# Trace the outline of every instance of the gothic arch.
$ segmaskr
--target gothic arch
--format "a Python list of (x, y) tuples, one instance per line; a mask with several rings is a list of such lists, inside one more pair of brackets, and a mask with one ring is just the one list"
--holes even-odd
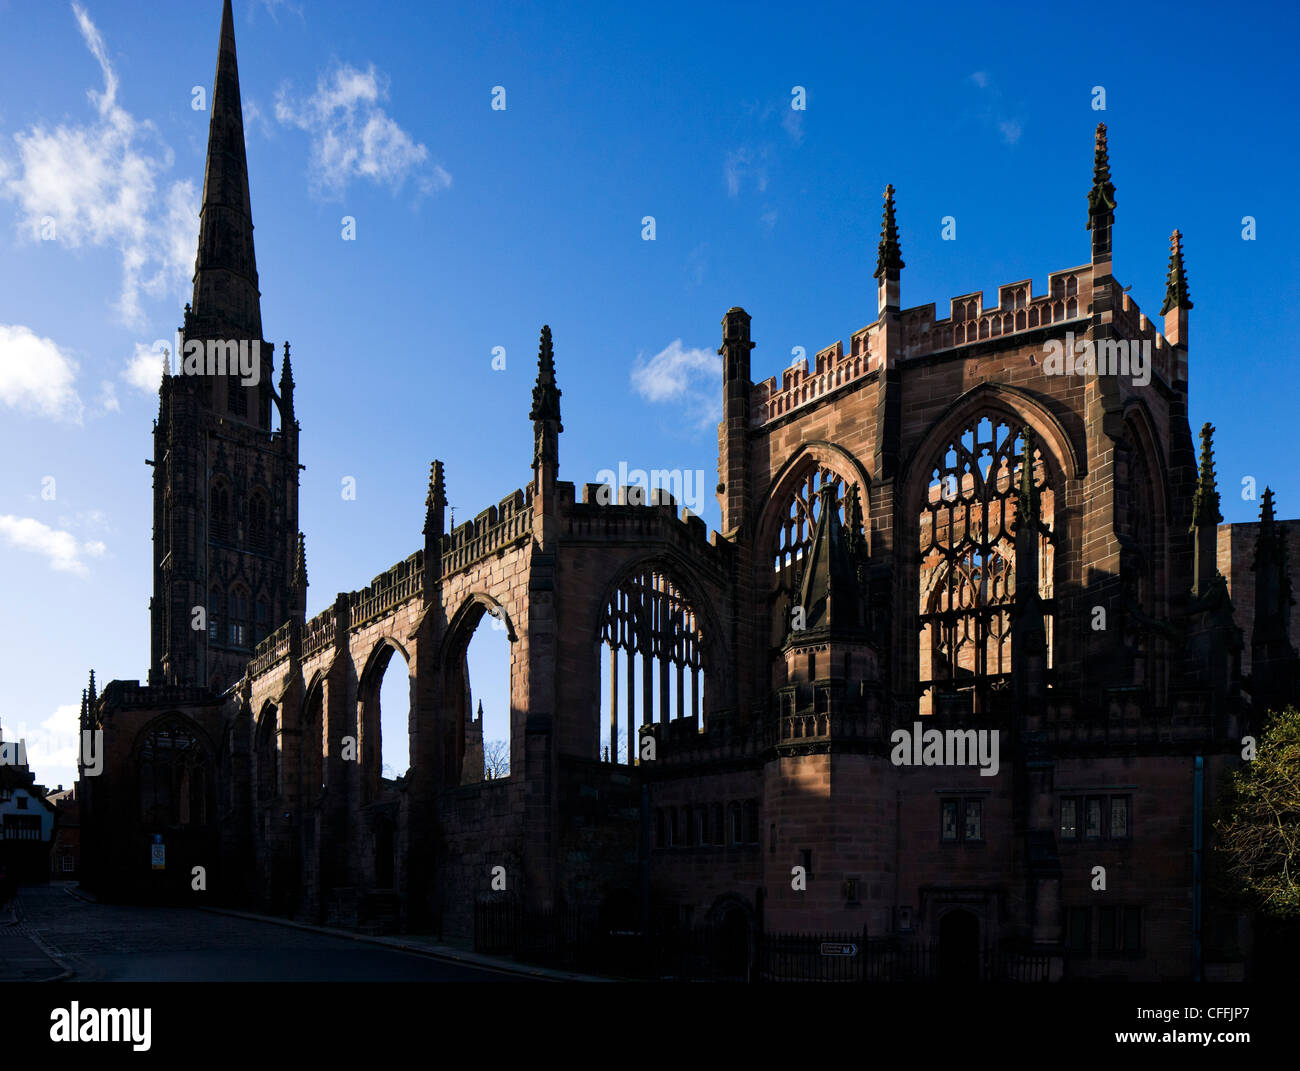
[(1028, 426), (1035, 434), (1039, 448), (1051, 467), (1049, 477), (1055, 486), (1062, 487), (1065, 481), (1075, 481), (1086, 475), (1086, 463), (1076, 450), (1068, 433), (1058, 418), (1034, 395), (1022, 389), (1002, 384), (983, 383), (968, 390), (941, 414), (911, 452), (902, 469), (901, 482), (904, 492), (901, 507), (896, 513), (897, 523), (910, 524), (913, 514), (919, 511), (923, 494), (928, 485), (932, 460), (953, 437), (970, 422), (984, 416), (999, 417), (1012, 423)]
[[(703, 725), (719, 687), (717, 668), (722, 666), (721, 639), (711, 606), (691, 572), (669, 555), (650, 555), (623, 564), (597, 604), (599, 616), (591, 633), (591, 650), (598, 679), (602, 676), (608, 697), (605, 717), (600, 716), (598, 700), (593, 746), (599, 754), (604, 724), (608, 729), (605, 758), (617, 762), (621, 750), (629, 763), (636, 757), (639, 727), (691, 717)], [(640, 726), (637, 716), (637, 696), (640, 700)], [(625, 681), (620, 703), (620, 679)], [(624, 735), (624, 746), (618, 746), (620, 734)], [(620, 655), (626, 666), (620, 670)], [(634, 668), (640, 659), (640, 674)]]
[(898, 557), (897, 588), (900, 610), (899, 687), (917, 696), (919, 714), (937, 713), (949, 703), (977, 712), (1011, 681), (1012, 627), (1016, 597), (1018, 489), (1028, 449), (1042, 517), (1028, 567), (1037, 575), (1037, 595), (1043, 599), (1048, 669), (1054, 664), (1055, 597), (1067, 553), (1065, 485), (1080, 474), (1079, 460), (1059, 421), (1026, 392), (986, 384), (968, 391), (930, 427), (905, 465), (896, 525), (897, 545), (910, 551)]
[(264, 703), (256, 721), (254, 742), (256, 798), (258, 803), (266, 804), (281, 795), (282, 789), (280, 782), (281, 759), (279, 749), (280, 740), (279, 708), (275, 702), (269, 700)]
[[(503, 624), (507, 640), (511, 645), (520, 640), (516, 628), (504, 604), (486, 592), (474, 591), (465, 595), (446, 629), (438, 659), (438, 678), (444, 722), (442, 745), (444, 782), (449, 786), (460, 785), (468, 774), (466, 769), (468, 720), (473, 718), (473, 712), (467, 709), (467, 691), (469, 684), (468, 654), (471, 643), (485, 616), (492, 616)], [(506, 743), (510, 749), (511, 769), (516, 769), (516, 737), (513, 719), (515, 707), (512, 673), (510, 684), (508, 716), (510, 720), (510, 730)], [(482, 759), (483, 743), (480, 739), (473, 757), (476, 764)], [(472, 776), (473, 783), (482, 779), (478, 776)]]
[[(366, 658), (363, 669), (358, 676), (357, 693), (358, 759), (361, 769), (361, 790), (363, 802), (370, 802), (378, 792), (382, 775), (382, 740), (380, 692), (385, 675), (394, 653), (400, 654), (407, 668), (408, 688), (408, 703), (414, 704), (413, 676), (414, 668), (411, 656), (401, 642), (391, 635), (382, 635), (375, 642)], [(410, 727), (407, 723), (408, 765), (414, 765), (410, 760)]]
[(801, 444), (786, 460), (772, 479), (766, 500), (760, 512), (755, 545), (765, 554), (769, 545), (775, 541), (778, 526), (784, 519), (781, 515), (798, 485), (806, 475), (809, 468), (830, 469), (846, 482), (854, 481), (860, 489), (860, 498), (866, 524), (866, 536), (870, 541), (869, 504), (870, 475), (855, 456), (846, 449), (829, 441), (813, 440)]
[(216, 816), (216, 752), (210, 739), (199, 724), (177, 711), (170, 711), (153, 719), (141, 728), (133, 742), (131, 769), (135, 770), (137, 815), (142, 826), (199, 828), (215, 826)]

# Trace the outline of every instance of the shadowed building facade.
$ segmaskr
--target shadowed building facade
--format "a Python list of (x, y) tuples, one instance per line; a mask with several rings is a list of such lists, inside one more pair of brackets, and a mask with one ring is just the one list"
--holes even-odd
[[(306, 544), (297, 527), (298, 434), (287, 343), (277, 392), (268, 355), (257, 387), (165, 376), (156, 439), (154, 652), (149, 685), (117, 681), (85, 702), (85, 726), (105, 731), (106, 773), (83, 781), (83, 869), (102, 891), (189, 890), (191, 865), (206, 866), (210, 898), (350, 926), (472, 932), (475, 902), (512, 897), (534, 908), (589, 908), (613, 927), (683, 927), (715, 921), (746, 950), (754, 932), (847, 930), (902, 947), (938, 941), (953, 964), (987, 946), (1041, 952), (1067, 977), (1235, 977), (1245, 969), (1246, 931), (1210, 897), (1209, 806), (1265, 708), (1296, 694), (1288, 549), (1297, 523), (1277, 521), (1267, 494), (1260, 525), (1221, 525), (1209, 424), (1196, 443), (1187, 419), (1190, 308), (1181, 236), (1173, 234), (1161, 332), (1111, 274), (1115, 199), (1104, 127), (1098, 127), (1087, 207), (1088, 261), (1051, 273), (1042, 295), (1026, 280), (954, 298), (941, 319), (934, 306), (902, 307), (903, 259), (892, 186), (884, 194), (872, 322), (771, 379), (751, 380), (752, 318), (738, 307), (722, 317), (717, 533), (661, 492), (560, 481), (561, 393), (551, 329), (542, 328), (531, 411), (535, 443), (527, 483), (448, 532), (443, 465), (431, 465), (423, 538), (409, 557), (308, 620)], [(195, 285), (186, 338), (262, 337), (230, 12), (222, 28)], [(465, 651), (485, 618), (510, 640), (509, 776), (484, 780), (482, 722), (473, 717)], [(409, 771), (396, 779), (381, 775), (379, 682), (395, 653), (409, 667)], [(166, 880), (148, 868), (153, 838), (174, 842), (184, 869)], [(899, 744), (900, 734), (938, 729), (943, 749)]]

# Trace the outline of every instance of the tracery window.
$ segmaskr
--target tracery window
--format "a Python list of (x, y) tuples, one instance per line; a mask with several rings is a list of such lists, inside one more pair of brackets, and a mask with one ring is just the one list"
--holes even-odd
[[(603, 675), (609, 696), (608, 711), (609, 753), (611, 761), (628, 762), (638, 759), (637, 717), (642, 725), (688, 717), (701, 718), (705, 681), (702, 656), (703, 636), (694, 611), (683, 593), (659, 566), (648, 565), (624, 579), (605, 607), (599, 632), (606, 669)], [(625, 691), (625, 734), (619, 731), (620, 677)]]
[(207, 825), (209, 810), (209, 794), (213, 785), (210, 757), (195, 731), (179, 717), (173, 717), (149, 731), (138, 752), (140, 821), (145, 826), (185, 827)]
[(259, 802), (267, 802), (280, 795), (280, 778), (277, 721), (277, 709), (269, 705), (264, 711), (258, 729), (256, 743), (257, 771), (257, 794)]
[[(858, 491), (858, 509), (866, 508), (861, 488), (826, 466), (812, 465), (797, 482), (780, 517), (774, 548), (773, 584), (771, 598), (773, 629), (772, 642), (779, 645), (784, 639), (790, 621), (785, 616), (789, 604), (796, 592), (803, 558), (811, 544), (821, 509), (821, 490), (832, 483), (835, 487), (841, 525), (847, 530), (852, 520), (846, 515), (851, 489)], [(860, 517), (857, 536), (866, 537)]]
[(266, 496), (259, 491), (253, 494), (249, 501), (249, 544), (252, 549), (261, 552), (266, 552), (268, 543), (268, 508)]
[[(958, 702), (960, 709), (978, 709), (989, 690), (1005, 686), (1011, 675), (1011, 630), (1016, 591), (1015, 531), (1018, 487), (1024, 462), (1025, 438), (1021, 427), (985, 416), (961, 430), (933, 463), (928, 491), (919, 515), (920, 586), (920, 709), (923, 714), (937, 712), (940, 699)], [(1038, 595), (1048, 603), (1046, 613), (1048, 668), (1052, 657), (1053, 542), (1054, 493), (1049, 485), (1042, 450), (1033, 448), (1033, 480), (1039, 494), (1039, 513), (1046, 529), (1037, 536)]]
[(229, 490), (224, 480), (218, 479), (212, 483), (210, 490), (209, 529), (210, 538), (224, 541), (230, 538), (230, 515)]

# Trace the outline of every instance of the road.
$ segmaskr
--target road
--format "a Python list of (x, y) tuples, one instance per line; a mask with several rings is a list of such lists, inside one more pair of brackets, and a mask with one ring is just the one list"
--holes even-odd
[(524, 980), (515, 975), (277, 924), (181, 907), (105, 905), (74, 897), (66, 884), (22, 888), (18, 898), (18, 924), (9, 931), (33, 939), (74, 972), (78, 981), (499, 981)]

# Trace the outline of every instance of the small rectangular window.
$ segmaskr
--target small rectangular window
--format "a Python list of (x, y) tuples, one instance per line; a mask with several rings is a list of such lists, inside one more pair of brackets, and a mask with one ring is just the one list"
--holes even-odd
[(770, 854), (775, 854), (776, 850), (777, 828), (775, 823), (770, 824), (770, 835), (769, 848)]
[(1063, 798), (1060, 804), (1060, 835), (1062, 839), (1078, 839), (1078, 800), (1074, 798)]
[(1125, 839), (1129, 837), (1129, 796), (1113, 796), (1110, 800), (1110, 839)]
[(1116, 947), (1116, 909), (1112, 907), (1104, 907), (1099, 909), (1099, 934), (1098, 947), (1100, 951), (1114, 951)]
[(965, 800), (965, 819), (964, 840), (969, 841), (982, 841), (982, 800)]
[(945, 842), (956, 842), (958, 838), (958, 800), (943, 800), (941, 806), (941, 839)]
[(1086, 800), (1085, 821), (1085, 827), (1084, 834), (1086, 839), (1098, 839), (1103, 836), (1102, 821), (1102, 799), (1098, 797), (1091, 797)]
[(16, 809), (24, 810), (28, 808), (28, 799), (24, 796), (20, 796), (15, 799)]

